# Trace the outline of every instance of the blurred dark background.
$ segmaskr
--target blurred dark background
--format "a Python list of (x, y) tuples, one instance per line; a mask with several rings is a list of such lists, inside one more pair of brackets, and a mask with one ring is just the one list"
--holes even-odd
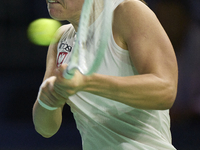
[[(27, 38), (27, 26), (34, 20), (40, 18), (49, 18), (46, 6), (45, 0), (37, 1), (17, 0), (1, 0), (0, 11), (0, 97), (0, 150), (65, 150), (81, 150), (81, 143), (80, 136), (76, 128), (73, 117), (68, 106), (64, 107), (63, 118), (63, 123), (58, 133), (50, 139), (45, 139), (36, 133), (32, 121), (32, 107), (37, 95), (38, 89), (42, 81), (45, 69), (47, 47), (37, 46), (31, 43)], [(171, 126), (173, 141), (173, 145), (179, 150), (200, 150), (200, 72), (200, 0), (189, 1), (185, 0), (146, 0), (150, 8), (155, 12), (170, 38), (174, 47), (177, 56), (179, 67), (179, 87), (176, 101), (170, 112), (172, 121)]]

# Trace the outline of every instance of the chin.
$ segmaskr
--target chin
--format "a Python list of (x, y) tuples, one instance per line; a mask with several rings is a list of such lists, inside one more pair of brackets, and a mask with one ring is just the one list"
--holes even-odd
[(67, 19), (64, 19), (50, 15), (51, 18), (58, 21), (65, 21)]
[(55, 13), (51, 11), (49, 11), (49, 13), (50, 17), (54, 19), (59, 21), (63, 21), (65, 19), (63, 19), (58, 15)]

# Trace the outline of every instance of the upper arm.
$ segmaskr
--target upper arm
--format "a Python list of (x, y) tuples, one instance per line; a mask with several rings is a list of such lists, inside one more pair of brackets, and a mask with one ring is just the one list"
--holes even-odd
[(136, 68), (140, 74), (146, 74), (150, 73), (155, 75), (163, 79), (170, 80), (176, 84), (177, 80), (177, 64), (176, 59), (173, 48), (169, 39), (163, 28), (154, 13), (144, 4), (138, 1), (129, 0), (125, 0), (115, 11), (115, 15), (114, 24), (114, 29), (118, 34), (120, 38), (121, 43), (123, 43), (129, 52), (133, 63)]
[(46, 61), (46, 69), (43, 81), (45, 80), (54, 74), (54, 70), (55, 70), (57, 66), (56, 67), (57, 53), (57, 46), (61, 37), (63, 34), (67, 29), (70, 25), (64, 25), (60, 27), (57, 31), (54, 37), (54, 39), (50, 45), (48, 49), (48, 51)]

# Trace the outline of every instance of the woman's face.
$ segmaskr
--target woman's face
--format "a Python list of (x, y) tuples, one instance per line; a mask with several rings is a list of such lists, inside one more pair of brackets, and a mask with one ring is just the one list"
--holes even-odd
[(79, 20), (81, 11), (84, 0), (46, 0), (47, 2), (47, 7), (50, 15), (53, 19), (58, 20), (66, 20), (70, 22), (80, 21)]

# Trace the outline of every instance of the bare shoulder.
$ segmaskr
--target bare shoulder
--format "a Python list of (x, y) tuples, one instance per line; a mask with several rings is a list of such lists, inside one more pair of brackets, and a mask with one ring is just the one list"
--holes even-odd
[(63, 25), (57, 30), (61, 33), (64, 33), (66, 31), (71, 27), (72, 27), (72, 24), (65, 24), (67, 25)]
[(44, 78), (44, 80), (48, 78), (53, 75), (54, 71), (56, 68), (57, 51), (57, 46), (60, 39), (65, 32), (73, 25), (69, 24), (66, 24), (68, 25), (64, 25), (59, 28), (56, 32), (54, 36), (54, 38), (51, 43), (48, 49), (47, 57), (46, 62), (46, 70)]
[[(116, 42), (118, 41), (120, 47), (120, 41), (123, 45), (127, 44), (126, 42), (131, 39), (132, 40), (136, 39), (144, 33), (146, 33), (153, 34), (153, 30), (154, 32), (156, 28), (162, 30), (162, 27), (155, 14), (147, 5), (142, 2), (138, 0), (124, 0), (123, 2), (119, 4), (119, 6), (115, 9), (114, 13), (113, 24), (113, 34), (116, 40)], [(126, 46), (122, 47), (121, 45), (122, 48), (127, 48)], [(117, 38), (119, 39), (121, 40), (117, 40)]]
[(56, 32), (54, 37), (54, 41), (55, 43), (59, 42), (59, 41), (61, 37), (64, 33), (65, 32), (73, 25), (69, 24), (66, 24), (68, 25), (62, 25)]
[[(154, 21), (158, 19), (157, 18), (153, 11), (145, 4), (142, 2), (138, 0), (125, 0), (115, 9), (114, 14), (114, 21), (120, 26), (117, 26), (121, 28), (125, 27), (129, 27), (129, 24), (133, 29), (137, 27), (137, 29), (140, 25), (144, 25), (148, 24), (149, 21), (153, 19)], [(154, 22), (152, 21), (151, 21), (152, 23)]]
[[(124, 0), (123, 2), (119, 4), (117, 8), (115, 10), (114, 14), (122, 16), (127, 15), (127, 16), (131, 16), (135, 18), (136, 17), (142, 17), (143, 15), (147, 16), (145, 15), (150, 15), (154, 14), (152, 10), (145, 4), (142, 2), (138, 0)], [(123, 18), (126, 19), (128, 18)]]
[(119, 46), (129, 51), (131, 59), (138, 72), (142, 74), (145, 73), (151, 73), (153, 72), (157, 74), (165, 76), (170, 75), (167, 77), (173, 76), (175, 80), (176, 78), (170, 73), (177, 72), (177, 67), (176, 58), (174, 52), (173, 47), (166, 33), (155, 14), (147, 5), (140, 1), (136, 0), (124, 0), (115, 10), (114, 14), (113, 31), (113, 35), (116, 42)]

